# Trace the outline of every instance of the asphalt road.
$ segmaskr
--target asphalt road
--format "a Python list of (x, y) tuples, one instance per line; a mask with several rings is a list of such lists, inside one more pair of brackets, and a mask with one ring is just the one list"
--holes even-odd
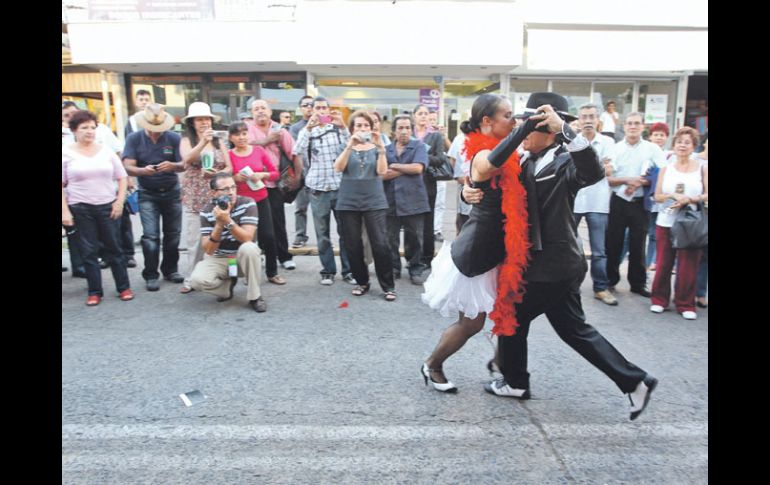
[[(138, 297), (130, 302), (118, 301), (109, 271), (103, 271), (106, 298), (95, 308), (85, 307), (85, 281), (62, 273), (62, 483), (253, 484), (425, 483), (638, 484), (642, 483), (699, 484), (708, 482), (708, 311), (699, 311), (699, 320), (687, 321), (671, 311), (658, 316), (649, 312), (649, 301), (628, 292), (627, 283), (619, 284), (619, 307), (609, 307), (592, 298), (590, 277), (583, 282), (584, 307), (589, 321), (629, 359), (661, 380), (647, 411), (634, 423), (628, 420), (628, 400), (612, 382), (559, 340), (543, 316), (534, 322), (528, 340), (533, 399), (524, 402), (488, 395), (482, 387), (489, 378), (484, 365), (493, 353), (487, 327), (445, 364), (445, 372), (461, 391), (449, 396), (425, 387), (418, 369), (452, 319), (444, 318), (420, 302), (421, 287), (397, 280), (398, 301), (386, 303), (376, 282), (368, 295), (353, 298), (350, 285), (338, 280), (329, 288), (317, 284), (320, 264), (316, 256), (296, 256), (298, 270), (282, 272), (289, 284), (278, 286), (265, 282), (262, 287), (269, 311), (259, 315), (246, 306), (245, 287), (239, 283), (232, 301), (218, 304), (210, 294), (178, 294), (179, 285), (162, 281), (160, 292), (146, 292), (140, 275), (142, 260), (138, 250), (139, 268), (128, 270)], [(207, 396), (205, 401), (187, 408), (178, 395), (197, 389)]]

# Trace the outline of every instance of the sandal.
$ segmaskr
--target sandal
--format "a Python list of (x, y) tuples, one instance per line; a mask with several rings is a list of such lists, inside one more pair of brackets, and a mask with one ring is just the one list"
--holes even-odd
[(367, 285), (359, 285), (355, 287), (352, 291), (353, 296), (360, 296), (364, 295), (368, 292), (370, 288), (370, 284), (365, 284)]
[(275, 276), (267, 278), (268, 281), (275, 284), (279, 285), (283, 285), (286, 284), (286, 280), (282, 277), (279, 275), (275, 275)]
[(387, 291), (386, 293), (385, 291), (384, 299), (389, 302), (392, 302), (396, 300), (396, 295), (395, 291)]

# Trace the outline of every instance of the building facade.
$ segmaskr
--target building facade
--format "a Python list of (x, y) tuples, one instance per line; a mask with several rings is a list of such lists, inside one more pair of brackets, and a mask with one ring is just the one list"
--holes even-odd
[[(479, 94), (490, 92), (508, 95), (518, 111), (532, 91), (555, 91), (567, 96), (572, 110), (589, 101), (602, 106), (609, 100), (615, 101), (619, 112), (643, 111), (646, 122), (665, 121), (674, 129), (687, 124), (707, 130), (708, 9), (706, 0), (629, 2), (602, 0), (586, 2), (554, 0), (545, 7), (539, 1), (394, 1), (251, 0), (131, 1), (79, 0), (63, 6), (63, 48), (66, 41), (72, 65), (62, 65), (63, 96), (101, 98), (104, 112), (120, 136), (127, 115), (133, 112), (133, 92), (146, 89), (180, 119), (192, 101), (207, 101), (226, 124), (238, 117), (253, 97), (265, 99), (276, 109), (295, 109), (302, 94), (322, 95), (347, 112), (360, 108), (375, 109), (389, 118), (422, 102), (435, 107), (452, 136)], [(88, 76), (90, 84), (77, 81)]]

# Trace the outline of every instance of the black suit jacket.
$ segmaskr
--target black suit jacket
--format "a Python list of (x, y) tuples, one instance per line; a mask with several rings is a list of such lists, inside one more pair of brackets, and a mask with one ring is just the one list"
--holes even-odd
[(582, 248), (578, 241), (577, 228), (573, 214), (574, 201), (578, 190), (596, 183), (605, 176), (603, 167), (595, 150), (590, 145), (582, 150), (570, 153), (563, 145), (557, 149), (554, 160), (534, 176), (535, 163), (526, 159), (522, 165), (521, 179), (527, 193), (527, 208), (530, 226), (531, 260), (524, 276), (525, 281), (542, 282), (561, 281), (575, 277), (587, 271), (587, 265)]

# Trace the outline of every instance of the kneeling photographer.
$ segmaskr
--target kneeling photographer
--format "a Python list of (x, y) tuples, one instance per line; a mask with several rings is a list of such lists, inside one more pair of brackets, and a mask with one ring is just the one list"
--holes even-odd
[(192, 273), (190, 284), (193, 289), (211, 293), (218, 297), (217, 301), (226, 301), (232, 298), (233, 290), (239, 276), (247, 279), (247, 296), (250, 306), (257, 312), (266, 312), (266, 304), (260, 293), (259, 279), (261, 272), (260, 251), (256, 243), (252, 242), (258, 225), (258, 210), (255, 201), (249, 197), (237, 196), (235, 181), (230, 173), (217, 173), (210, 181), (212, 201), (205, 206), (200, 213), (201, 221), (201, 245), (206, 255), (195, 267)]

